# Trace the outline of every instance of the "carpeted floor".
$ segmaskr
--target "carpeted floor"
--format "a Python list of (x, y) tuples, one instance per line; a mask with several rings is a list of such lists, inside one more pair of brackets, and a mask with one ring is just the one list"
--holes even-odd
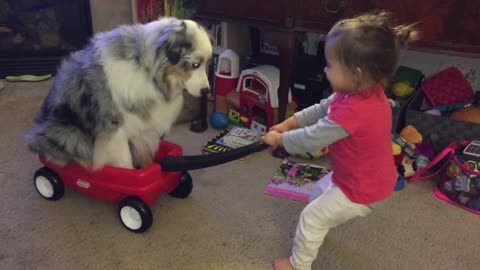
[[(40, 165), (35, 156), (26, 150), (23, 135), (30, 126), (33, 116), (52, 82), (38, 83), (8, 83), (0, 95), (0, 270), (44, 269), (137, 269), (254, 270), (271, 269), (271, 260), (276, 257), (288, 255), (291, 245), (289, 234), (305, 204), (263, 194), (263, 189), (281, 162), (266, 151), (257, 154), (244, 161), (237, 161), (208, 169), (193, 171), (194, 189), (190, 197), (184, 200), (162, 195), (153, 209), (154, 224), (146, 234), (133, 234), (123, 228), (118, 218), (116, 204), (92, 199), (69, 190), (61, 200), (53, 202), (42, 199), (34, 189), (32, 177)], [(408, 185), (403, 191), (394, 194), (384, 206), (365, 218), (357, 219), (332, 230), (327, 236), (313, 269), (479, 269), (480, 217), (474, 215), (436, 199), (432, 193), (433, 182), (429, 180)], [(201, 134), (190, 133), (186, 125), (176, 127), (167, 138), (182, 145), (186, 154), (198, 154), (203, 143), (219, 132), (211, 129)]]

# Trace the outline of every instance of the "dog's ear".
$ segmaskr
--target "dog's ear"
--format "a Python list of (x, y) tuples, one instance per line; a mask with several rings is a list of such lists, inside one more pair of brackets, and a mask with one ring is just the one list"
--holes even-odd
[(157, 40), (155, 44), (157, 56), (163, 52), (166, 56), (168, 60), (172, 65), (176, 65), (181, 59), (184, 55), (191, 51), (192, 45), (187, 38), (186, 30), (187, 24), (183, 21), (179, 21), (177, 22), (173, 22), (161, 35)]

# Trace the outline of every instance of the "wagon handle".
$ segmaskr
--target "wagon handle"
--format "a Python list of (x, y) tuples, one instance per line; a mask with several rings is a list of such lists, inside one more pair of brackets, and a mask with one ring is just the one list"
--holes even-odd
[(262, 151), (268, 148), (270, 146), (261, 142), (255, 142), (255, 143), (242, 147), (225, 152), (206, 155), (184, 156), (168, 156), (156, 163), (161, 165), (163, 171), (185, 171), (205, 168), (214, 166), (233, 161), (256, 152)]

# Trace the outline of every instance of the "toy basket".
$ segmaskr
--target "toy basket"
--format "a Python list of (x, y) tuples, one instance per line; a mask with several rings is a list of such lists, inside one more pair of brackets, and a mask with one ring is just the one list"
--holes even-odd
[(415, 95), (421, 88), (421, 83), (425, 75), (419, 70), (404, 66), (399, 66), (394, 77), (388, 90), (391, 92), (391, 89), (395, 83), (404, 81), (408, 82), (410, 86), (414, 89), (413, 93), (405, 97), (395, 97), (392, 92), (388, 95), (395, 100), (399, 105), (392, 108), (392, 124), (393, 132), (399, 132), (405, 125), (405, 117), (407, 109), (410, 103), (413, 99)]
[[(441, 179), (436, 186), (433, 193), (440, 199), (464, 209), (470, 212), (480, 215), (480, 164), (478, 160), (473, 159), (469, 156), (463, 154), (464, 149), (471, 143), (468, 141), (455, 141), (444, 149), (432, 162), (408, 180), (410, 182), (423, 179), (430, 178), (440, 173)], [(426, 171), (435, 167), (441, 167), (431, 174), (425, 175)]]

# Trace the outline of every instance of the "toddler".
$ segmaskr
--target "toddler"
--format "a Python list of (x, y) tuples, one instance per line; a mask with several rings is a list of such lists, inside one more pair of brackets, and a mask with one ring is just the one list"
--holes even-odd
[(296, 113), (292, 117), (272, 127), (262, 140), (274, 149), (282, 145), (290, 154), (299, 154), (329, 146), (332, 172), (317, 182), (313, 189), (309, 203), (302, 212), (297, 226), (290, 257), (277, 259), (273, 263), (276, 270), (286, 269), (309, 270), (327, 233), (332, 228), (356, 217), (363, 217), (371, 212), (372, 205), (384, 200), (392, 194), (397, 180), (397, 173), (394, 164), (391, 145), (392, 113), (382, 85), (394, 74), (398, 65), (400, 50), (407, 42), (416, 38), (418, 34), (411, 25), (392, 26), (389, 13), (383, 12), (367, 14), (337, 22), (326, 36), (325, 51), (327, 65), (324, 70), (334, 92), (330, 97), (310, 107)]

